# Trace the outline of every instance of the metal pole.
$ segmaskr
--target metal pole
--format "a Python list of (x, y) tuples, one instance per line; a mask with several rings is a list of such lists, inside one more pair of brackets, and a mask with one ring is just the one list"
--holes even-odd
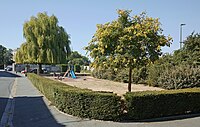
[(182, 47), (182, 25), (180, 25), (180, 50)]
[(183, 44), (182, 37), (182, 26), (187, 25), (185, 24), (180, 24), (180, 49), (181, 49)]

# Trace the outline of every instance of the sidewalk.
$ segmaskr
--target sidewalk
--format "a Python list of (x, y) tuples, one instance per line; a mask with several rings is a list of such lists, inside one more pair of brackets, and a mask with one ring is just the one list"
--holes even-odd
[(26, 77), (22, 76), (23, 77), (16, 78), (16, 93), (14, 98), (15, 102), (14, 110), (13, 123), (14, 127), (178, 127), (190, 127), (188, 126), (195, 127), (199, 127), (200, 123), (200, 117), (190, 118), (186, 119), (169, 121), (157, 122), (129, 122), (125, 123), (121, 122), (103, 121), (95, 120), (82, 119), (62, 113), (58, 111), (55, 107), (51, 105), (47, 99), (38, 91)]

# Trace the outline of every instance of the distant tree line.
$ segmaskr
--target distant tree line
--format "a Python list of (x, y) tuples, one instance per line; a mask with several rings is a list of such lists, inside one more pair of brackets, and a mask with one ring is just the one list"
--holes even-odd
[(11, 65), (13, 62), (13, 53), (12, 55), (13, 50), (12, 49), (8, 49), (5, 47), (1, 45), (0, 46), (0, 66), (2, 69), (4, 65)]

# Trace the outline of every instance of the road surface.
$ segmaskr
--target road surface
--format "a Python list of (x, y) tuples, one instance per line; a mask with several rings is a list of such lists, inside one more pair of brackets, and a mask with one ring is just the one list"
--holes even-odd
[(6, 106), (11, 92), (12, 87), (14, 83), (16, 77), (20, 77), (18, 76), (13, 74), (2, 70), (0, 70), (0, 121), (2, 118), (2, 116), (5, 111)]

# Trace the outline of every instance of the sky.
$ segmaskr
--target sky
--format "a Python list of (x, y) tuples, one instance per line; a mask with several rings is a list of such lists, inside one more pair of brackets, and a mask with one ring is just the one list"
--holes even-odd
[(58, 18), (59, 25), (65, 28), (66, 32), (70, 35), (71, 46), (72, 50), (77, 51), (84, 55), (87, 53), (83, 48), (87, 46), (95, 32), (97, 24), (102, 24), (113, 21), (118, 17), (117, 13), (117, 9), (125, 9), (132, 10), (131, 16), (139, 14), (144, 11), (147, 12), (148, 16), (155, 18), (159, 18), (161, 23), (161, 27), (165, 36), (170, 35), (173, 39), (173, 44), (169, 47), (164, 47), (163, 50), (164, 53), (171, 53), (175, 50), (180, 49), (180, 24), (182, 23), (187, 24), (183, 28), (183, 40), (193, 32), (200, 33), (200, 0), (0, 0), (0, 44), (7, 48), (15, 49), (19, 47), (22, 43), (26, 41), (23, 35), (23, 24), (27, 21), (29, 21), (31, 16), (36, 16), (40, 12), (46, 12), (49, 16), (53, 14)]

